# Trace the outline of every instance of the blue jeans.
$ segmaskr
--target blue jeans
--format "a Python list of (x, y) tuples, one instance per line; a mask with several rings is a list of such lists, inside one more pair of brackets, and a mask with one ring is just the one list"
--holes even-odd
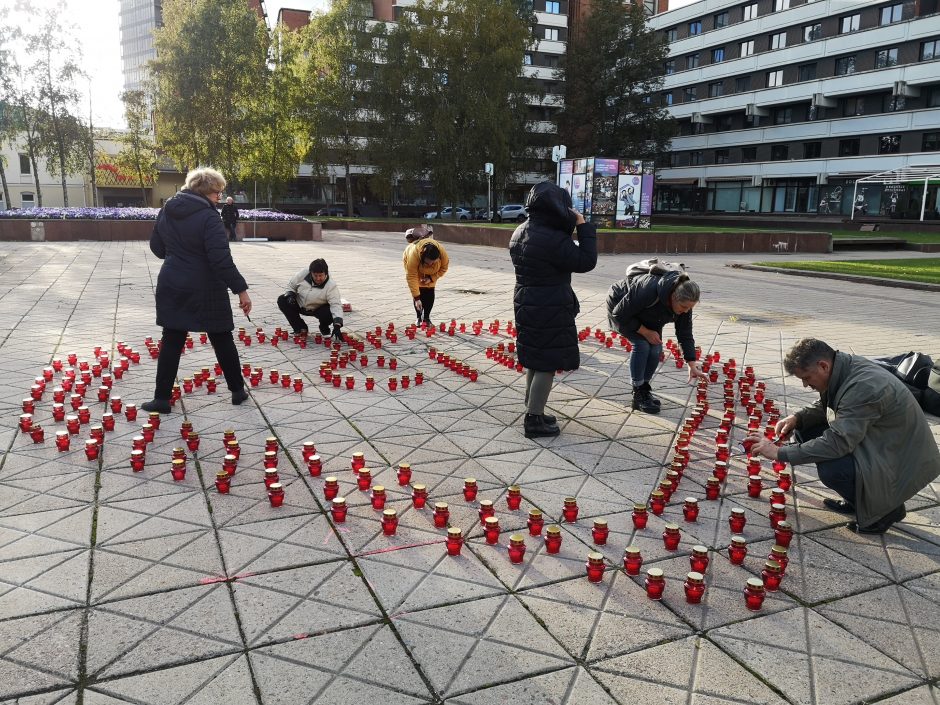
[(632, 384), (635, 388), (651, 381), (660, 362), (659, 358), (662, 351), (662, 344), (652, 346), (640, 333), (631, 333), (626, 336), (633, 346), (629, 364)]
[[(856, 500), (856, 468), (853, 454), (849, 454), (842, 457), (816, 463), (819, 479), (825, 486), (839, 494), (842, 499), (854, 507)], [(796, 431), (794, 435), (796, 440), (801, 443), (820, 437), (827, 429), (828, 425), (822, 425)]]

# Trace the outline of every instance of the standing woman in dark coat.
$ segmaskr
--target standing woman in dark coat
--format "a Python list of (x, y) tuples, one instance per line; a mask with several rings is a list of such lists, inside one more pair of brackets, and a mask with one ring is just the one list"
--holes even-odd
[(158, 277), (156, 292), (157, 324), (163, 327), (162, 345), (158, 361), (154, 399), (142, 405), (143, 410), (170, 413), (169, 401), (188, 331), (205, 331), (213, 347), (235, 404), (240, 404), (248, 398), (232, 333), (234, 323), (227, 288), (239, 296), (239, 308), (247, 315), (252, 311), (247, 284), (233, 262), (225, 229), (215, 207), (227, 182), (219, 172), (209, 167), (188, 172), (184, 188), (165, 203), (159, 214), (150, 241), (151, 252), (164, 261)]
[[(571, 286), (571, 272), (585, 273), (593, 270), (597, 263), (596, 228), (572, 207), (571, 196), (567, 191), (550, 182), (541, 182), (531, 189), (526, 200), (528, 219), (517, 227), (510, 241), (510, 252), (516, 275), (514, 298), (515, 320), (519, 361), (526, 369), (526, 414), (523, 429), (527, 438), (558, 435), (560, 431), (555, 418), (544, 414), (555, 370), (576, 370), (580, 365), (579, 343), (575, 319), (580, 310), (579, 302)], [(577, 244), (571, 237), (577, 228)]]

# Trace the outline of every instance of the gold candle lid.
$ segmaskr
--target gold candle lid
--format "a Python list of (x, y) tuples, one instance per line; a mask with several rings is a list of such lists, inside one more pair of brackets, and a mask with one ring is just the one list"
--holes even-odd
[(397, 517), (397, 513), (395, 509), (385, 509), (383, 512), (383, 517), (386, 518), (393, 518)]
[(560, 527), (557, 525), (551, 525), (546, 528), (546, 533), (552, 535), (560, 535), (561, 531)]
[[(185, 465), (185, 460), (181, 459), (173, 459), (172, 461), (172, 465), (175, 466), (181, 466)], [(94, 443), (94, 439), (90, 439), (93, 441)]]
[(697, 499), (694, 497), (686, 497), (684, 501), (687, 504), (697, 504)]
[(358, 473), (360, 477), (371, 477), (371, 470), (368, 468), (364, 467), (359, 470), (359, 473)]
[(513, 485), (508, 487), (508, 491), (511, 493), (516, 493), (521, 492), (521, 488), (517, 485)]
[(595, 519), (593, 523), (595, 527), (602, 527), (606, 528), (608, 523), (606, 518), (598, 518), (600, 519)]
[(266, 437), (265, 442), (267, 444), (277, 443), (277, 438), (273, 436), (268, 436), (270, 437)]
[(485, 518), (484, 523), (488, 529), (489, 528), (498, 527), (499, 521), (497, 517), (493, 516)]
[(707, 478), (706, 483), (709, 484), (719, 484), (720, 482), (719, 478), (715, 476), (710, 476), (712, 477)]
[(702, 583), (704, 580), (704, 575), (696, 571), (692, 571), (687, 574), (687, 578), (689, 582), (696, 583)]
[(745, 514), (745, 512), (743, 508), (732, 508), (731, 510), (731, 514), (735, 516), (741, 516)]
[(667, 523), (664, 527), (665, 530), (670, 532), (675, 531), (679, 531), (679, 525), (674, 523)]
[(647, 570), (647, 576), (653, 579), (662, 579), (664, 575), (663, 570), (659, 568), (651, 568)]
[[(144, 454), (144, 450), (136, 449), (131, 451), (132, 458), (137, 457), (142, 457)], [(66, 431), (57, 431), (57, 435), (64, 433), (69, 433)]]
[(228, 440), (226, 443), (227, 447), (234, 448), (240, 447), (239, 446), (237, 439), (232, 439)]
[(603, 561), (603, 555), (600, 553), (591, 551), (588, 555), (588, 561), (594, 562)]
[(398, 468), (400, 469), (409, 470), (411, 469), (410, 463), (404, 462), (402, 462), (398, 464)]
[(785, 511), (785, 505), (780, 503), (775, 503), (771, 504), (771, 506), (772, 511), (780, 512)]
[(229, 476), (227, 472), (223, 470), (217, 472), (216, 477), (218, 479), (223, 479), (227, 480)]
[(702, 545), (696, 545), (692, 547), (693, 554), (694, 553), (702, 553), (707, 554), (708, 550), (706, 546)]
[(276, 457), (277, 455), (276, 451), (265, 451), (263, 456), (267, 459)]
[(629, 554), (632, 556), (641, 554), (641, 548), (632, 545), (625, 548), (625, 554)]
[(277, 476), (278, 472), (276, 468), (268, 468), (264, 470), (264, 472), (266, 476)]
[(529, 510), (529, 516), (532, 518), (541, 518), (542, 514), (541, 510), (534, 508)]
[(153, 430), (153, 425), (149, 423), (146, 423), (142, 425), (142, 430), (145, 431), (149, 430)]
[(460, 538), (462, 535), (462, 529), (458, 527), (451, 527), (447, 529), (447, 533), (449, 538)]
[(237, 459), (234, 455), (230, 454), (228, 454), (224, 456), (224, 462), (235, 462)]
[(418, 492), (422, 492), (426, 491), (426, 485), (420, 483), (416, 483), (412, 485), (412, 487), (413, 491)]
[(645, 512), (647, 511), (647, 507), (645, 504), (635, 503), (634, 506), (634, 511), (637, 512)]
[(745, 537), (739, 535), (735, 535), (731, 537), (731, 543), (736, 546), (746, 546), (746, 541)]
[(229, 428), (224, 430), (223, 433), (224, 436), (234, 436), (235, 432), (234, 429)]
[(344, 506), (346, 503), (346, 498), (344, 497), (337, 497), (332, 500), (332, 504), (334, 507), (337, 506)]
[(665, 497), (664, 493), (660, 490), (658, 489), (651, 492), (651, 497), (658, 499), (664, 499)]
[(747, 586), (753, 590), (764, 591), (764, 584), (762, 580), (757, 578), (749, 578), (746, 582)]
[(338, 482), (337, 478), (333, 476), (331, 476), (325, 478), (325, 483), (328, 484), (337, 484)]
[(493, 503), (492, 500), (481, 500), (479, 503), (481, 507), (481, 508), (486, 507), (492, 507)]
[(564, 504), (566, 505), (574, 503), (578, 502), (577, 501), (575, 497), (565, 497), (564, 500)]
[(771, 553), (778, 555), (787, 556), (788, 552), (788, 548), (778, 545), (774, 545), (771, 549)]
[(276, 492), (283, 491), (283, 486), (281, 483), (277, 482), (276, 483), (272, 483), (269, 487), (269, 491)]
[(788, 521), (784, 520), (783, 520), (778, 523), (777, 527), (778, 529), (791, 530), (792, 532), (792, 527)]
[(448, 503), (444, 502), (436, 502), (434, 506), (436, 511), (447, 511), (448, 509)]
[(514, 534), (510, 536), (510, 542), (516, 545), (524, 543), (524, 538), (522, 534)]
[(764, 565), (766, 569), (772, 572), (777, 572), (782, 570), (780, 563), (774, 560), (767, 560)]
[(380, 485), (374, 485), (372, 488), (372, 492), (375, 494), (383, 494), (385, 491), (385, 487)]
[(357, 451), (352, 454), (353, 458), (358, 459), (364, 459), (364, 453), (360, 451)]

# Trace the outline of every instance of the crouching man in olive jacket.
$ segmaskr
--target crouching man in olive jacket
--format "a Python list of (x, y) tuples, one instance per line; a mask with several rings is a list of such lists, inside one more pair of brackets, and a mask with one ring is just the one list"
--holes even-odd
[[(779, 447), (765, 437), (755, 434), (748, 437), (754, 453), (793, 464), (816, 463), (821, 482), (841, 496), (842, 500), (826, 499), (824, 505), (836, 511), (857, 516), (848, 526), (859, 533), (881, 534), (906, 516), (904, 503), (940, 475), (940, 451), (917, 401), (900, 380), (880, 366), (862, 357), (836, 351), (823, 341), (807, 337), (797, 343), (784, 358), (785, 370), (819, 393), (821, 398), (814, 404), (780, 421), (775, 428), (779, 437), (785, 438), (795, 431), (796, 443)], [(835, 417), (827, 421), (827, 409), (831, 409)]]

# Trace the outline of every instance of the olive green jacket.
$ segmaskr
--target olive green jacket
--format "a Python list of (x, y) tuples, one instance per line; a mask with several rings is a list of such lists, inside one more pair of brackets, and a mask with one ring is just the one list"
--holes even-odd
[(836, 352), (828, 387), (820, 396), (819, 401), (797, 413), (797, 429), (827, 424), (827, 407), (835, 413), (822, 436), (803, 443), (787, 445), (780, 448), (779, 458), (794, 465), (830, 460), (853, 454), (856, 467), (856, 490), (855, 507), (859, 526), (866, 526), (874, 523), (909, 499), (940, 475), (940, 452), (924, 415), (913, 396), (900, 380), (883, 368), (862, 357)]

